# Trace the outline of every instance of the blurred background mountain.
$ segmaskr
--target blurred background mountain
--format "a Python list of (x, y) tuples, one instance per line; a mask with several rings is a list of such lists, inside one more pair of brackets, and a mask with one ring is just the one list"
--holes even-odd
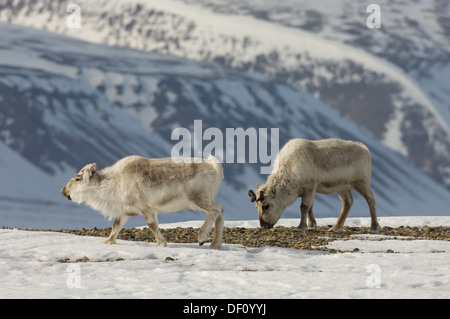
[[(381, 11), (381, 29), (371, 29), (366, 26), (368, 1), (228, 0), (77, 1), (81, 16), (80, 29), (68, 28), (66, 21), (74, 14), (66, 11), (71, 2), (43, 0), (0, 0), (0, 225), (17, 227), (68, 228), (103, 226), (110, 223), (88, 208), (68, 202), (59, 195), (59, 190), (72, 175), (87, 163), (97, 162), (101, 168), (131, 153), (151, 157), (167, 157), (176, 142), (169, 139), (175, 127), (192, 128), (195, 119), (202, 119), (204, 128), (280, 128), (280, 148), (288, 139), (298, 137), (313, 139), (335, 137), (362, 141), (371, 148), (373, 160), (373, 185), (380, 215), (447, 215), (450, 201), (450, 1), (378, 1)], [(224, 163), (225, 177), (219, 197), (229, 219), (255, 219), (256, 211), (247, 196), (248, 188), (265, 181), (266, 176), (259, 174), (259, 164)], [(315, 206), (318, 217), (338, 216), (340, 203), (337, 196), (319, 196)], [(171, 221), (204, 218), (200, 212), (160, 215), (161, 221)], [(356, 194), (351, 216), (368, 216), (367, 204)], [(284, 217), (299, 217), (299, 202), (286, 211)], [(129, 225), (145, 224), (144, 219), (131, 219)]]

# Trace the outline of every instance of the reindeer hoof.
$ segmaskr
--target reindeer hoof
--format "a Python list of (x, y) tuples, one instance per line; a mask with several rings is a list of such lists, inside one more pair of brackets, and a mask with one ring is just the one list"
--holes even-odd
[(157, 242), (157, 246), (160, 247), (166, 247), (167, 246), (167, 242), (165, 241), (160, 241), (162, 242)]
[(222, 245), (220, 244), (212, 243), (210, 246), (211, 249), (221, 249), (222, 247)]
[(205, 243), (211, 241), (211, 239), (209, 235), (209, 234), (205, 233), (207, 234), (199, 234), (198, 239), (199, 245), (201, 246)]
[(343, 227), (334, 227), (336, 226), (333, 227), (328, 230), (329, 232), (342, 233), (343, 231)]
[(381, 228), (378, 224), (377, 226), (370, 229), (369, 232), (371, 234), (379, 234), (381, 230)]

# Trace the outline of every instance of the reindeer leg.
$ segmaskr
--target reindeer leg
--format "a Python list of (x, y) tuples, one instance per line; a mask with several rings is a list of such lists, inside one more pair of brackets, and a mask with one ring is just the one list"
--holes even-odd
[[(199, 245), (201, 246), (210, 239), (210, 231), (212, 224), (216, 222), (219, 217), (219, 225), (220, 229), (215, 229), (214, 233), (221, 237), (221, 232), (223, 228), (223, 218), (222, 213), (223, 209), (217, 204), (221, 208), (213, 207), (204, 208), (200, 209), (208, 216), (199, 231), (198, 237)], [(213, 241), (214, 245), (218, 247), (215, 248), (220, 248), (220, 243), (218, 242), (219, 238), (216, 239), (214, 235)], [(213, 248), (215, 247), (210, 247)]]
[(213, 248), (217, 248), (217, 249), (221, 247), (222, 236), (224, 217), (224, 211), (221, 206), (221, 205), (216, 202), (214, 198), (210, 198), (207, 194), (198, 193), (194, 192), (195, 193), (190, 194), (190, 200), (197, 206), (196, 208), (206, 214), (207, 218), (199, 230), (198, 239), (200, 247), (201, 246), (210, 239), (210, 229), (215, 222), (214, 236), (210, 247)]
[(224, 223), (225, 213), (222, 207), (218, 204), (215, 205), (220, 206), (216, 209), (220, 210), (220, 212), (215, 221), (214, 227), (214, 231), (213, 240), (210, 246), (210, 248), (219, 249), (222, 247), (222, 238)]
[[(315, 194), (316, 193), (312, 192), (308, 194), (303, 196), (300, 208), (301, 214), (301, 218), (300, 223), (296, 230), (296, 231), (300, 231), (305, 232), (308, 230), (307, 225), (307, 217), (309, 213), (312, 208), (313, 203)], [(312, 215), (312, 210), (311, 213)]]
[(375, 199), (369, 183), (360, 183), (362, 184), (355, 185), (355, 189), (364, 197), (369, 207), (371, 219), (371, 222), (370, 233), (377, 234), (380, 232), (381, 228), (377, 220), (377, 214), (375, 204)]
[(343, 227), (346, 219), (351, 208), (353, 203), (353, 199), (350, 190), (347, 191), (339, 192), (338, 195), (341, 201), (342, 205), (342, 209), (339, 217), (335, 225), (329, 230), (331, 231), (338, 232), (342, 232)]
[(148, 225), (149, 229), (151, 230), (155, 237), (157, 244), (157, 246), (162, 246), (166, 248), (167, 244), (159, 229), (157, 214), (153, 213), (144, 213), (144, 216)]
[(112, 230), (108, 239), (102, 242), (104, 244), (114, 244), (116, 243), (116, 239), (120, 231), (128, 220), (130, 216), (125, 215), (121, 215), (123, 216), (118, 217), (114, 220)]
[(309, 230), (313, 230), (317, 228), (317, 223), (314, 217), (313, 210), (313, 205), (312, 203), (310, 210), (308, 212), (308, 228)]

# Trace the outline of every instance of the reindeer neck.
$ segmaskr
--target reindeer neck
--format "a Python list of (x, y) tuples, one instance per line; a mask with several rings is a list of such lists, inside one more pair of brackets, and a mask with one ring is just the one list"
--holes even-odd
[(287, 176), (289, 176), (288, 174), (284, 174), (279, 170), (275, 173), (270, 175), (266, 184), (268, 187), (268, 192), (271, 192), (274, 187), (276, 195), (280, 203), (284, 203), (287, 207), (294, 203), (298, 197), (298, 193), (296, 187)]

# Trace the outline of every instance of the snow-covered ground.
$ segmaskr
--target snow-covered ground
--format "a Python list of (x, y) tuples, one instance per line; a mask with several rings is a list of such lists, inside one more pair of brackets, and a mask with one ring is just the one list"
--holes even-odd
[[(166, 248), (156, 247), (156, 243), (136, 242), (119, 240), (117, 245), (101, 245), (102, 238), (80, 236), (50, 232), (34, 232), (4, 229), (0, 233), (0, 271), (1, 275), (0, 298), (214, 298), (450, 298), (450, 241), (436, 241), (426, 240), (404, 241), (396, 240), (370, 241), (382, 235), (355, 236), (352, 240), (331, 242), (328, 246), (340, 249), (350, 249), (359, 248), (359, 252), (332, 254), (326, 252), (308, 251), (272, 247), (248, 248), (238, 245), (224, 244), (223, 250), (211, 250), (206, 245), (169, 243)], [(450, 217), (415, 217), (382, 217), (378, 220), (382, 226), (450, 226)], [(369, 218), (348, 218), (346, 226), (369, 226)], [(230, 221), (225, 226), (256, 227), (258, 221)], [(197, 226), (202, 222), (190, 222), (161, 225), (161, 228)], [(298, 219), (282, 219), (279, 224), (292, 226), (298, 224)], [(319, 226), (333, 224), (334, 218), (318, 219)], [(89, 258), (87, 262), (77, 263), (73, 261)], [(389, 249), (395, 253), (380, 253)], [(64, 259), (70, 262), (66, 263), (57, 262)]]

